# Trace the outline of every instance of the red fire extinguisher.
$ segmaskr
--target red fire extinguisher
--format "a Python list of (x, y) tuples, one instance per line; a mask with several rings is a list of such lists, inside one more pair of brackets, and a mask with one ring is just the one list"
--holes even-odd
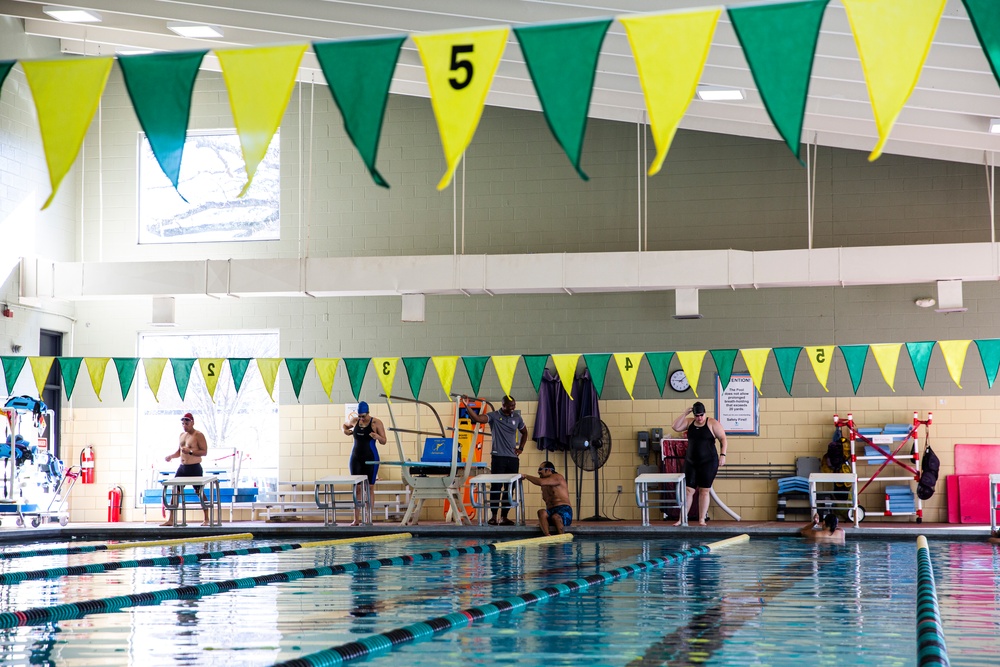
[(83, 484), (90, 484), (94, 483), (95, 462), (94, 449), (92, 446), (86, 446), (81, 452), (80, 458), (81, 476)]
[(123, 509), (123, 497), (124, 493), (121, 486), (117, 485), (110, 489), (108, 496), (109, 501), (108, 514), (108, 522), (120, 522)]

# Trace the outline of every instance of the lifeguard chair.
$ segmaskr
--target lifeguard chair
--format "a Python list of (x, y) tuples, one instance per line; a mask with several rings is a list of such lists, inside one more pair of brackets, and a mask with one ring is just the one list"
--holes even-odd
[[(428, 499), (442, 499), (449, 503), (451, 510), (447, 519), (459, 525), (472, 525), (466, 510), (462, 493), (467, 481), (479, 470), (486, 466), (482, 463), (473, 461), (474, 456), (466, 456), (463, 462), (459, 442), (461, 410), (455, 409), (454, 423), (448, 435), (439, 415), (432, 405), (424, 401), (399, 397), (394, 399), (382, 394), (386, 401), (392, 426), (388, 430), (393, 433), (397, 445), (398, 461), (381, 461), (383, 465), (400, 466), (402, 479), (412, 490), (407, 508), (402, 520), (401, 525), (417, 525), (424, 501)], [(422, 409), (432, 417), (437, 426), (437, 430), (411, 429), (399, 427), (393, 407), (393, 401), (415, 404), (419, 417)], [(399, 435), (403, 433), (418, 436), (418, 447), (422, 447), (421, 460), (415, 461), (407, 458)]]

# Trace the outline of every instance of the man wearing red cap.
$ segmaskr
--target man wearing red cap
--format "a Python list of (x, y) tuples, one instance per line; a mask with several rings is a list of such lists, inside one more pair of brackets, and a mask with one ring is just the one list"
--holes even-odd
[[(202, 459), (207, 453), (207, 442), (203, 433), (194, 429), (194, 419), (192, 413), (187, 413), (182, 416), (181, 421), (183, 431), (180, 435), (178, 448), (174, 453), (165, 457), (166, 462), (179, 457), (182, 461), (175, 475), (176, 478), (189, 477), (200, 477), (204, 475), (201, 463)], [(204, 514), (203, 526), (209, 526), (209, 511), (207, 502), (201, 486), (195, 486), (194, 489), (199, 498)], [(161, 526), (173, 526), (173, 510), (165, 521)], [(178, 493), (183, 493), (184, 487), (179, 487)]]

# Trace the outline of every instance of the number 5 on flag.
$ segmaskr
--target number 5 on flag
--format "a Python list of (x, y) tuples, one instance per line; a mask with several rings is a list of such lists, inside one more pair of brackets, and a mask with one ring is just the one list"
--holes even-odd
[(488, 91), (497, 69), (508, 38), (509, 29), (505, 27), (472, 32), (418, 35), (413, 36), (423, 63), (448, 169), (437, 186), (440, 191), (449, 185), (462, 155), (471, 141), (480, 120)]

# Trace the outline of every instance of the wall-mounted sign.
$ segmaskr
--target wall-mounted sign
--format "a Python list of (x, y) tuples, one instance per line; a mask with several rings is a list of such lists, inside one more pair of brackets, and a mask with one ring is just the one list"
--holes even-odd
[(732, 373), (727, 388), (723, 391), (720, 377), (716, 373), (715, 384), (715, 417), (720, 423), (728, 435), (759, 435), (759, 409), (758, 396), (751, 375), (747, 373)]

